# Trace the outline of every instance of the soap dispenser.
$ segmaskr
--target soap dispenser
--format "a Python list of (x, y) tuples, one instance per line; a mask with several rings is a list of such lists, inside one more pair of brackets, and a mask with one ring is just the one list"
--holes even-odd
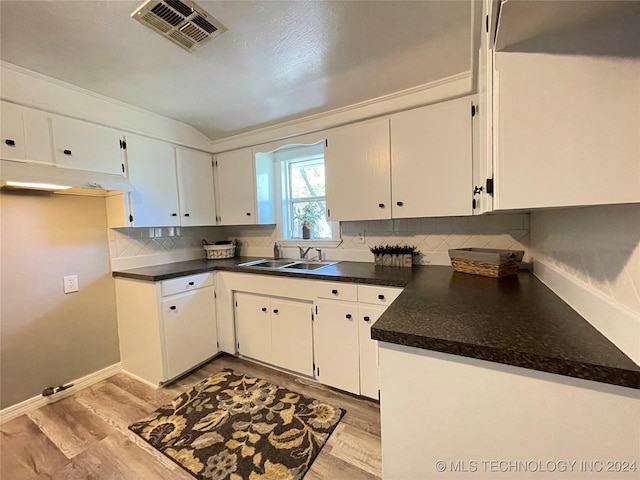
[(276, 260), (280, 259), (280, 247), (277, 241), (274, 244), (274, 259)]

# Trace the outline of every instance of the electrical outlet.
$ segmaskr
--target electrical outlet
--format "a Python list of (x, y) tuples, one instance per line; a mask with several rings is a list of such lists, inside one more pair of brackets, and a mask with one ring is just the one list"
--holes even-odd
[(63, 277), (64, 289), (64, 293), (67, 294), (80, 291), (79, 290), (78, 279), (77, 275), (70, 275), (72, 276), (67, 276)]
[(365, 244), (365, 233), (363, 229), (362, 231), (360, 231), (356, 232), (354, 242), (356, 244)]

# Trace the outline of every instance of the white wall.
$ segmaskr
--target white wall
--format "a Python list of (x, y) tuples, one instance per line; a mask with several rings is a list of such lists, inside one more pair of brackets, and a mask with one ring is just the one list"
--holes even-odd
[(636, 362), (640, 364), (640, 204), (629, 204), (543, 211), (531, 213), (531, 254), (533, 258), (534, 274), (549, 286), (571, 306)]

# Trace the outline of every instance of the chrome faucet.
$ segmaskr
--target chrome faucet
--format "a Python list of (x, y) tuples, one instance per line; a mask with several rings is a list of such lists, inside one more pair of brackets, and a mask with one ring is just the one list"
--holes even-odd
[(315, 249), (317, 253), (317, 260), (321, 262), (323, 259), (322, 249), (319, 248), (315, 248)]
[(307, 247), (306, 249), (300, 246), (298, 246), (300, 257), (301, 259), (305, 259), (307, 254), (312, 247)]

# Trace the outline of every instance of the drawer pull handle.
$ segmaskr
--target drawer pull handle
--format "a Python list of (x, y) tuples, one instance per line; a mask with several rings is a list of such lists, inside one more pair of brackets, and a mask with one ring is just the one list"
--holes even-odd
[(267, 308), (266, 307), (262, 307), (261, 310), (263, 312), (267, 312)]
[(337, 295), (338, 294), (338, 290), (336, 289), (334, 289), (330, 292), (334, 295)]
[(346, 318), (350, 320), (352, 319), (352, 315), (350, 314), (346, 314)]
[(172, 218), (173, 217), (176, 217), (177, 215), (177, 213), (171, 213)]
[(64, 151), (63, 149), (63, 153), (66, 155), (72, 155), (72, 154), (71, 150), (65, 149)]
[(403, 207), (401, 206), (403, 206), (403, 202), (402, 201), (398, 201), (397, 203), (396, 201), (397, 206)]
[(12, 139), (6, 139), (5, 142), (6, 145), (11, 146), (15, 146), (15, 141)]
[(278, 309), (274, 309), (273, 312), (274, 314), (278, 314), (279, 310)]
[(368, 316), (364, 316), (363, 319), (365, 322), (369, 322), (370, 321), (370, 317)]
[(171, 311), (172, 310), (176, 310), (177, 307), (175, 305), (171, 305), (173, 306), (170, 306)]
[(380, 203), (378, 204), (379, 208), (385, 208), (385, 204), (384, 203)]
[(251, 213), (250, 212), (246, 212), (247, 217), (248, 216), (251, 216)]
[(379, 300), (384, 300), (385, 298), (386, 297), (382, 294), (379, 294), (378, 297)]
[(190, 214), (189, 213), (185, 213), (184, 217), (185, 216), (186, 217), (190, 217)]
[(195, 282), (193, 281), (191, 281), (187, 283), (189, 284), (187, 285), (191, 286), (195, 285)]

